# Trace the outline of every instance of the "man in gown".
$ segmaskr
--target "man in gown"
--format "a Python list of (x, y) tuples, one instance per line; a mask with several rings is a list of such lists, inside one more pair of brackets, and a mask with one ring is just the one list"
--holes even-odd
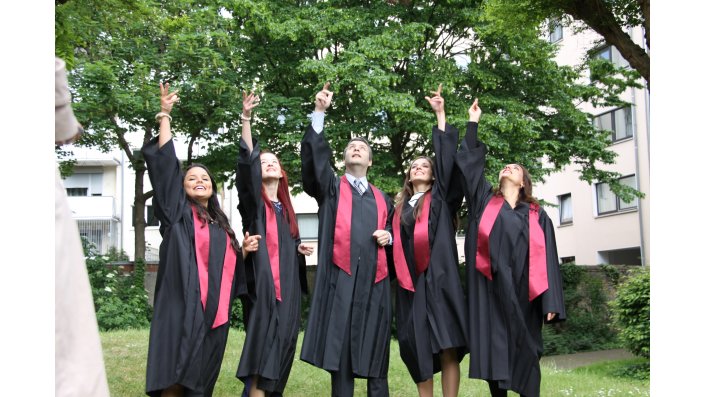
[(323, 134), (324, 111), (330, 106), (332, 95), (327, 84), (316, 96), (316, 105), (312, 120), (302, 140), (302, 179), (305, 192), (315, 198), (319, 207), (319, 252), (316, 278), (307, 327), (302, 345), (301, 360), (331, 372), (332, 396), (353, 396), (354, 378), (366, 378), (368, 396), (389, 396), (387, 377), (391, 333), (392, 307), (385, 246), (391, 244), (392, 203), (388, 196), (367, 182), (366, 173), (372, 162), (371, 148), (363, 138), (352, 138), (344, 152), (345, 175), (338, 178), (331, 166), (332, 151)]

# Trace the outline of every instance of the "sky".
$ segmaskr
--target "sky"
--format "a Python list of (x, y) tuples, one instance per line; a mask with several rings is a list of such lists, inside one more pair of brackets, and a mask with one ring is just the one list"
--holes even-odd
[[(52, 199), (55, 168), (53, 144), (50, 139), (52, 129), (51, 90), (54, 81), (53, 60), (53, 6), (38, 6), (31, 2), (11, 2), (3, 5), (0, 14), (0, 34), (3, 54), (0, 68), (3, 83), (0, 98), (0, 114), (6, 143), (4, 181), (2, 199), (5, 231), (0, 241), (4, 253), (1, 294), (3, 323), (0, 347), (6, 364), (12, 364), (9, 373), (5, 370), (3, 390), (32, 390), (32, 395), (51, 395), (53, 391), (54, 310), (53, 205)], [(699, 38), (703, 5), (699, 2), (652, 2), (651, 179), (652, 256), (651, 261), (652, 298), (651, 303), (652, 324), (651, 395), (679, 395), (678, 388), (687, 395), (698, 382), (687, 381), (701, 377), (701, 365), (686, 365), (681, 359), (691, 357), (695, 362), (705, 355), (700, 324), (705, 261), (699, 249), (703, 244), (703, 215), (699, 208), (702, 203), (704, 134), (702, 123), (696, 116), (703, 114), (703, 104), (698, 100), (704, 90)], [(694, 203), (684, 203), (685, 194), (694, 196)]]

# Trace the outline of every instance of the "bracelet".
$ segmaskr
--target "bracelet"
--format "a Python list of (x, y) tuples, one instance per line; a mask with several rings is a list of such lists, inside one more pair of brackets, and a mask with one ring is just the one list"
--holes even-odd
[(251, 119), (251, 117), (247, 117), (243, 115), (245, 114), (241, 114), (240, 117), (241, 120), (244, 121), (250, 121)]
[(160, 112), (155, 115), (156, 122), (160, 122), (161, 118), (166, 117), (170, 120), (170, 122), (172, 121), (172, 117), (167, 113), (163, 112)]

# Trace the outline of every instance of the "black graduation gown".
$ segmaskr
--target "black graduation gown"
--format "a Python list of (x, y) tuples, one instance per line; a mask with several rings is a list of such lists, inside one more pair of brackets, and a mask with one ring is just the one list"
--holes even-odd
[(430, 379), (441, 370), (440, 359), (441, 350), (456, 348), (457, 359), (460, 363), (467, 352), (467, 309), (460, 279), (453, 218), (461, 202), (456, 195), (452, 202), (447, 201), (458, 138), (458, 130), (447, 124), (447, 134), (434, 127), (433, 139), (436, 156), (434, 164), (435, 182), (432, 186), (428, 228), (430, 259), (428, 268), (422, 274), (416, 274), (413, 241), (415, 222), (413, 215), (414, 207), (408, 206), (408, 199), (402, 206), (401, 236), (394, 236), (394, 244), (402, 243), (415, 291), (411, 292), (398, 286), (396, 305), (397, 335), (401, 356), (414, 381), (418, 383)]
[[(250, 295), (249, 310), (246, 328), (246, 336), (236, 376), (244, 382), (252, 375), (259, 375), (258, 388), (268, 391), (282, 393), (285, 387), (292, 367), (301, 320), (301, 302), (302, 282), (305, 287), (305, 261), (300, 261), (297, 249), (301, 239), (291, 237), (289, 225), (284, 216), (275, 210), (278, 233), (281, 301), (277, 301), (266, 241), (266, 215), (265, 204), (261, 196), (262, 180), (259, 143), (253, 139), (254, 145), (251, 153), (241, 138), (239, 160), (236, 184), (240, 203), (239, 207), (244, 224), (251, 235), (258, 234), (262, 236), (258, 251), (250, 254), (254, 263), (254, 277), (255, 293)], [(303, 272), (300, 271), (300, 265), (304, 267)]]
[(548, 290), (530, 303), (528, 299), (528, 225), (529, 204), (518, 202), (514, 209), (505, 201), (499, 213), (489, 236), (491, 272), (494, 280), (489, 280), (476, 269), (476, 255), (478, 227), (483, 212), (493, 194), (491, 185), (483, 177), (487, 147), (477, 140), (477, 123), (469, 122), (467, 128), (466, 136), (456, 156), (456, 163), (462, 174), (466, 201), (469, 207), (468, 226), (465, 242), (467, 288), (469, 309), (470, 357), (469, 377), (498, 382), (500, 388), (511, 390), (526, 396), (539, 396), (541, 376), (539, 362), (543, 349), (541, 329), (546, 314), (550, 312), (558, 313), (553, 322), (566, 320), (562, 283), (552, 222), (543, 209), (540, 210), (539, 221), (545, 235), (548, 284)]
[[(377, 228), (377, 207), (372, 191), (369, 187), (362, 196), (352, 190), (351, 247), (351, 276), (332, 262), (335, 222), (338, 202), (340, 177), (335, 175), (331, 166), (331, 150), (322, 133), (318, 135), (310, 125), (302, 141), (302, 179), (305, 192), (317, 200), (319, 224), (319, 252), (315, 283), (306, 330), (301, 351), (301, 359), (315, 366), (330, 371), (338, 371), (340, 367), (341, 349), (344, 344), (343, 338), (349, 333), (353, 376), (367, 378), (387, 378), (391, 332), (392, 308), (389, 276), (375, 284), (378, 246), (372, 235)], [(391, 222), (393, 210), (391, 200), (383, 193), (388, 209), (386, 229), (391, 232)]]
[[(193, 214), (183, 189), (183, 175), (171, 140), (160, 149), (156, 137), (142, 148), (154, 192), (155, 214), (161, 222), (160, 229), (162, 237), (159, 253), (159, 265), (155, 289), (153, 318), (151, 323), (146, 374), (146, 393), (151, 396), (160, 396), (162, 390), (174, 384), (180, 384), (186, 388), (185, 396), (208, 396), (212, 394), (220, 370), (229, 331), (229, 321), (215, 329), (211, 329), (218, 307), (222, 274), (226, 245), (226, 232), (216, 224), (209, 224), (210, 239), (209, 244), (208, 289), (206, 311), (202, 307), (195, 249)], [(230, 316), (233, 296), (243, 287), (234, 284), (242, 278), (243, 264), (242, 253), (238, 252), (234, 279), (229, 302), (228, 315)]]

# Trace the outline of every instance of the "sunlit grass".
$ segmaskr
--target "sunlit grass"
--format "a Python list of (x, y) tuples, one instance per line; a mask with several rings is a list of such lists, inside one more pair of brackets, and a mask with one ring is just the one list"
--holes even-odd
[[(542, 396), (649, 396), (649, 381), (633, 380), (618, 376), (619, 369), (626, 366), (644, 362), (644, 360), (637, 359), (600, 363), (571, 370), (560, 370), (549, 364), (542, 364)], [(131, 397), (144, 395), (146, 364), (149, 330), (114, 331), (101, 333), (107, 375), (112, 397)], [(298, 360), (303, 334), (300, 334), (296, 357), (285, 393), (287, 397), (313, 397), (330, 395), (330, 373)], [(222, 397), (241, 396), (242, 384), (235, 376), (241, 350), (245, 335), (243, 331), (231, 330), (228, 341), (227, 349), (214, 395)], [(413, 396), (417, 394), (416, 387), (399, 356), (398, 345), (394, 339), (391, 345), (389, 374), (390, 396)], [(475, 397), (490, 396), (485, 382), (467, 378), (469, 360), (467, 355), (461, 364), (460, 396), (471, 396)], [(355, 396), (366, 396), (366, 384), (364, 380), (355, 380)], [(440, 372), (434, 378), (434, 396), (441, 396)], [(509, 396), (518, 396), (510, 391)]]

